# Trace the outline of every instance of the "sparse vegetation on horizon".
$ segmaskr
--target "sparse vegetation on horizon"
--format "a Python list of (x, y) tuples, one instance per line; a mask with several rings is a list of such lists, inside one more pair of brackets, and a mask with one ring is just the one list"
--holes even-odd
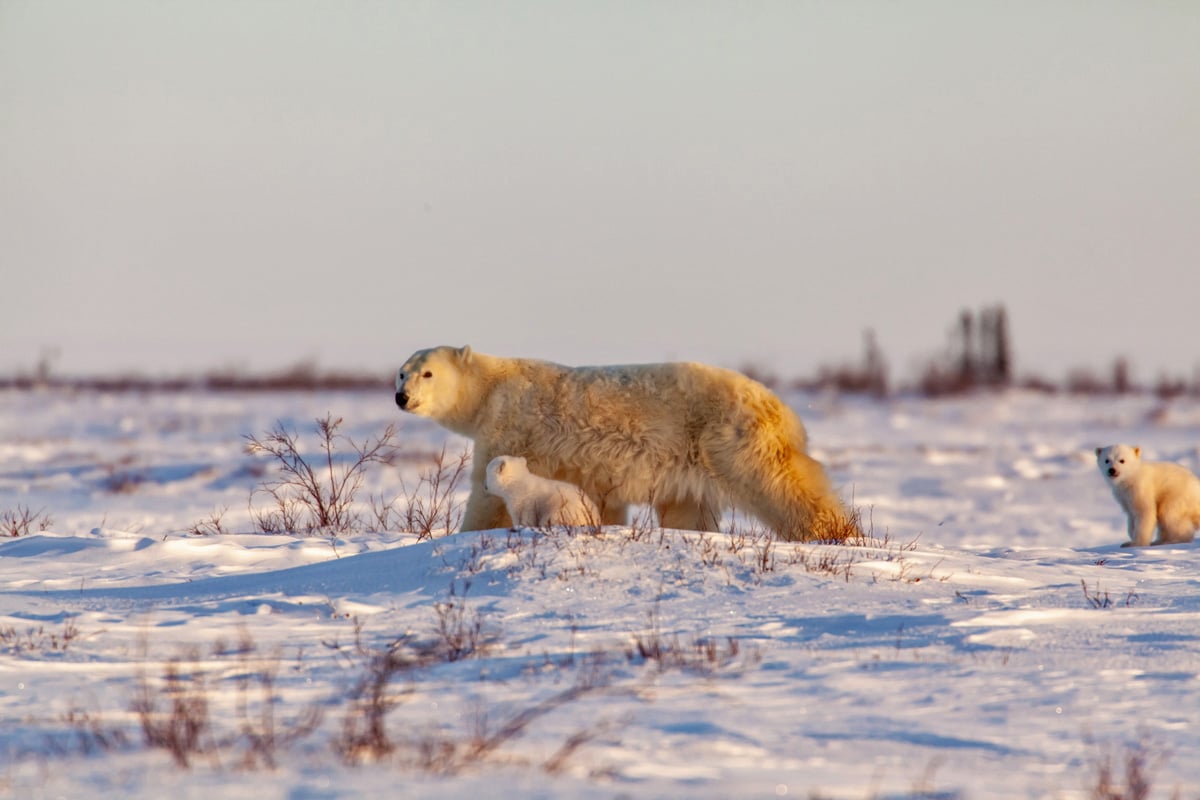
[[(937, 397), (980, 391), (1014, 388), (1050, 393), (1089, 394), (1119, 394), (1151, 392), (1164, 399), (1182, 396), (1200, 396), (1200, 363), (1192, 367), (1190, 376), (1161, 372), (1148, 383), (1138, 383), (1130, 360), (1117, 354), (1104, 369), (1076, 365), (1058, 380), (1033, 373), (1017, 374), (1008, 310), (1001, 302), (978, 310), (963, 309), (948, 330), (947, 343), (937, 355), (926, 359), (910, 382), (895, 382), (875, 330), (864, 329), (862, 357), (858, 362), (821, 365), (814, 375), (785, 378), (751, 358), (738, 367), (741, 372), (773, 389), (784, 387), (804, 391), (827, 391), (884, 398), (895, 392)], [(0, 390), (65, 389), (75, 391), (129, 392), (240, 391), (313, 391), (332, 390), (386, 392), (394, 386), (391, 369), (385, 366), (376, 372), (321, 369), (314, 361), (301, 361), (277, 370), (216, 369), (197, 375), (156, 377), (138, 374), (67, 376), (54, 373), (52, 360), (42, 356), (34, 367), (0, 378)]]

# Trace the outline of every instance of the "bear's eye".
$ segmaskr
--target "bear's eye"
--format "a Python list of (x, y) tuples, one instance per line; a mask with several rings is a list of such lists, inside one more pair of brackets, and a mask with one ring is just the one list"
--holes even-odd
[(404, 372), (399, 372), (398, 377), (399, 381), (403, 381), (406, 377)]
[(433, 376), (431, 371), (425, 371), (422, 376), (424, 378), (429, 379), (427, 378), (432, 378)]
[(1124, 462), (1125, 464), (1125, 459), (1119, 459), (1119, 463), (1123, 464)]

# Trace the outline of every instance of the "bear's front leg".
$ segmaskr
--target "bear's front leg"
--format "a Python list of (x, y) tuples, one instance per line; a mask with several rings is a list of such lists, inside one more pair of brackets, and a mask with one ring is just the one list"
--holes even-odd
[(487, 492), (484, 488), (483, 480), (473, 480), (472, 486), (459, 532), (497, 529), (511, 527), (511, 522), (503, 500)]
[(1135, 546), (1142, 547), (1151, 545), (1157, 523), (1157, 516), (1153, 506), (1147, 507), (1139, 504), (1129, 509), (1128, 532), (1130, 541), (1121, 546)]

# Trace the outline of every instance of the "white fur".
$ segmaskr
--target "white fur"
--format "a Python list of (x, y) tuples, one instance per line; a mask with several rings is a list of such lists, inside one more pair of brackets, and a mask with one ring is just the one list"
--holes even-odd
[[(1127, 515), (1129, 541), (1121, 546), (1143, 546), (1192, 541), (1196, 530), (1200, 527), (1200, 479), (1181, 465), (1167, 462), (1142, 461), (1140, 447), (1119, 444), (1095, 449), (1098, 467), (1110, 486), (1117, 501)], [(1159, 536), (1151, 541), (1156, 528)]]
[(514, 525), (522, 527), (577, 526), (600, 525), (601, 515), (594, 503), (575, 485), (538, 476), (530, 472), (525, 458), (513, 456), (498, 456), (489, 462), (486, 477), (486, 488), (492, 494), (504, 500), (505, 506)]
[(525, 457), (532, 472), (579, 486), (599, 509), (603, 523), (624, 523), (629, 504), (653, 504), (664, 527), (716, 531), (723, 509), (732, 506), (753, 515), (786, 539), (841, 538), (856, 532), (854, 521), (832, 489), (822, 466), (807, 454), (805, 430), (797, 416), (764, 386), (738, 373), (695, 363), (673, 363), (572, 368), (542, 361), (496, 357), (461, 348), (439, 347), (416, 352), (397, 372), (396, 399), (401, 409), (424, 416), (475, 441), (472, 487), (461, 529), (474, 530), (504, 527), (512, 522), (501, 500), (486, 491), (486, 467), (499, 454)]

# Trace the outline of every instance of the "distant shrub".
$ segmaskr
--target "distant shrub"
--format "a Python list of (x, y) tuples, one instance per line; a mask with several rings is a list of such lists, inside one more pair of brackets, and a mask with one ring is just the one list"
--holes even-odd
[(1011, 386), (1013, 365), (1007, 312), (1002, 304), (982, 309), (978, 316), (969, 310), (962, 311), (957, 322), (950, 330), (948, 347), (943, 355), (929, 363), (922, 372), (918, 381), (918, 390), (925, 396), (938, 396), (963, 393), (983, 388), (1002, 389)]
[(850, 394), (867, 394), (877, 398), (887, 397), (889, 390), (888, 367), (873, 330), (867, 329), (863, 336), (863, 356), (860, 364), (847, 364), (836, 366), (823, 366), (819, 369), (816, 378), (794, 381), (793, 388), (810, 391), (822, 391), (829, 390)]

